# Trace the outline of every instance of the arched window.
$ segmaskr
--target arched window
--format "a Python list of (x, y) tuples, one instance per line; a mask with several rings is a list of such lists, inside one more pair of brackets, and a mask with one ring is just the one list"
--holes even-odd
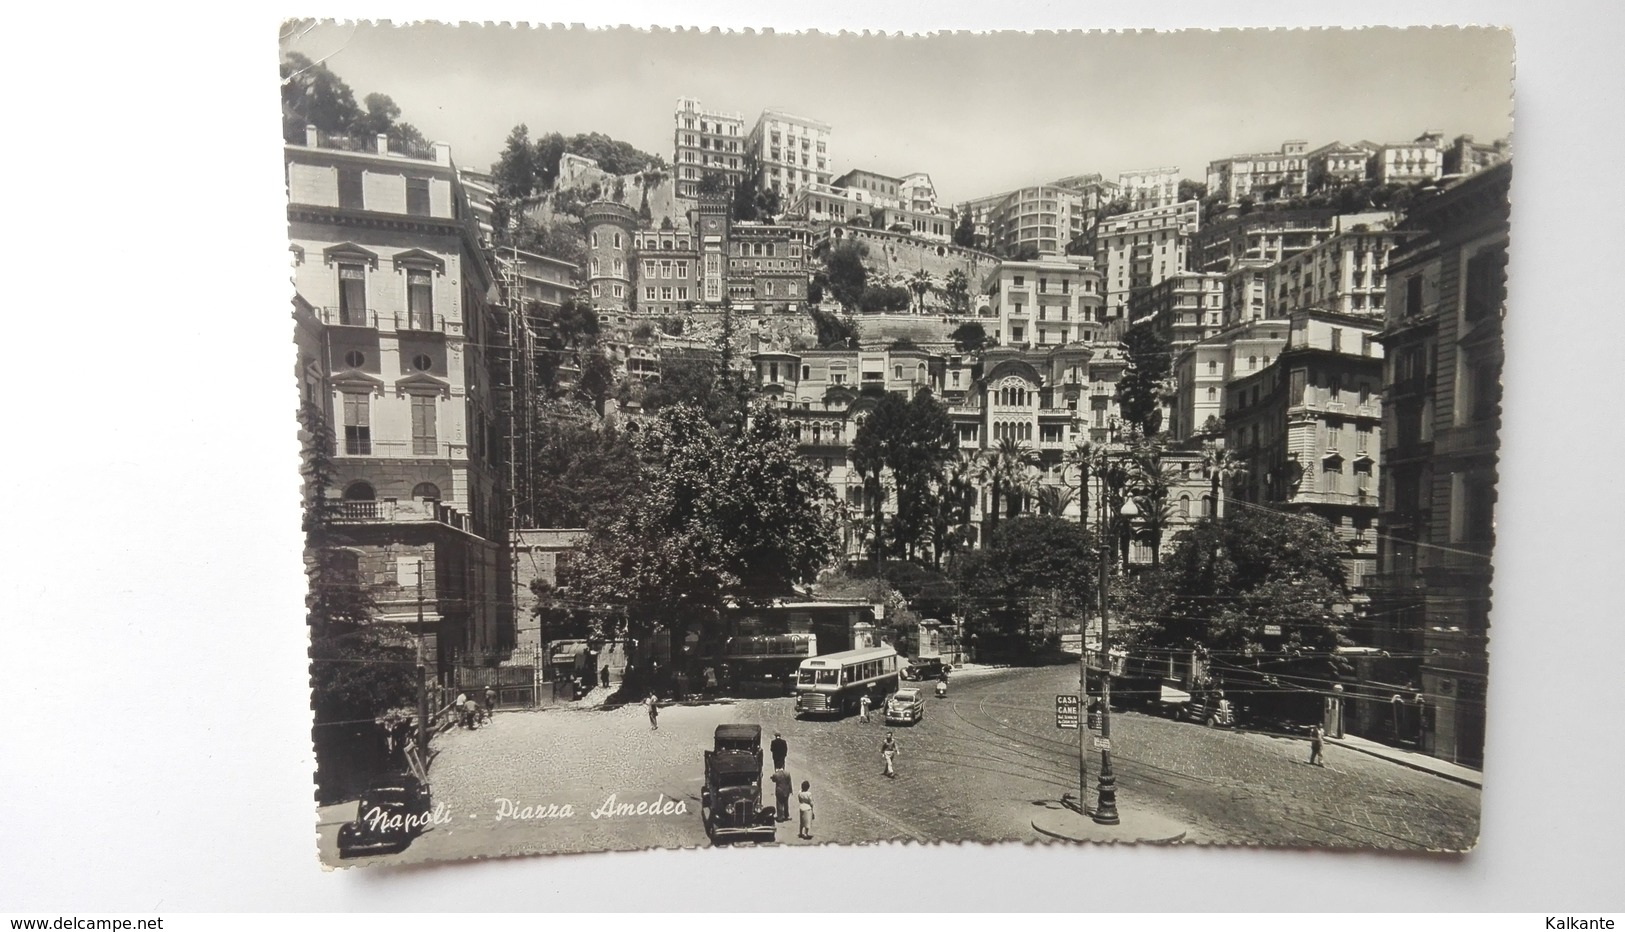
[(376, 494), (373, 486), (365, 481), (358, 480), (348, 485), (345, 489), (343, 495), (344, 500), (351, 501), (376, 501)]
[(1179, 502), (1179, 516), (1184, 519), (1190, 518), (1191, 514), (1191, 498), (1187, 495), (1181, 495)]
[(425, 501), (439, 501), (441, 498), (441, 492), (436, 484), (428, 482), (422, 482), (413, 487), (412, 496), (415, 500)]

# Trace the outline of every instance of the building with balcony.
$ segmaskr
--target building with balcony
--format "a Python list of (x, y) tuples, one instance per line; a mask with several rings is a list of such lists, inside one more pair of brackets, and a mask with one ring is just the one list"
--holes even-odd
[(1228, 328), (1251, 321), (1264, 319), (1267, 315), (1269, 290), (1268, 279), (1272, 263), (1262, 260), (1241, 260), (1222, 273), (1224, 284), (1224, 326)]
[(1308, 148), (1306, 140), (1288, 140), (1275, 152), (1241, 154), (1210, 162), (1207, 171), (1207, 187), (1210, 196), (1219, 196), (1225, 203), (1236, 204), (1245, 196), (1262, 202), (1303, 196), (1307, 193), (1308, 177)]
[(1190, 268), (1194, 271), (1227, 273), (1243, 263), (1267, 267), (1294, 256), (1334, 235), (1338, 228), (1338, 214), (1332, 209), (1254, 211), (1244, 214), (1231, 210), (1212, 220), (1192, 236), (1190, 247)]
[[(1064, 486), (1077, 481), (1077, 473), (1064, 470), (1061, 457), (1083, 438), (1106, 444), (1116, 434), (1119, 418), (1115, 388), (1127, 364), (1117, 347), (1073, 343), (1041, 350), (994, 347), (979, 358), (900, 347), (873, 350), (835, 349), (758, 353), (750, 357), (762, 395), (782, 413), (804, 456), (825, 468), (847, 515), (846, 544), (850, 557), (861, 553), (868, 526), (863, 478), (854, 468), (849, 450), (859, 428), (880, 397), (890, 392), (910, 399), (927, 389), (947, 404), (962, 456), (976, 458), (1010, 438), (1038, 454), (1042, 464), (1033, 474), (1039, 486)], [(973, 537), (978, 537), (992, 500), (984, 488), (972, 510)], [(1074, 498), (1066, 514), (1076, 519), (1080, 502)], [(882, 513), (895, 509), (895, 496), (889, 496)], [(1031, 498), (1020, 505), (1023, 511), (1037, 507)]]
[(479, 225), (447, 146), (436, 143), (432, 159), (393, 154), (381, 135), (373, 152), (327, 148), (312, 127), (304, 144), (284, 147), (290, 244), (294, 265), (297, 372), (305, 412), (332, 430), (331, 471), (322, 500), (311, 505), (323, 521), (324, 559), (338, 559), (374, 599), (377, 621), (400, 625), (420, 636), (443, 677), (458, 663), (497, 656), (514, 646), (514, 629), (507, 540), (509, 494), (501, 409), (507, 364), (501, 349), (503, 313), (487, 302), (498, 280), (482, 246)]
[(661, 318), (680, 316), (700, 302), (701, 286), (701, 261), (698, 239), (685, 224), (667, 229), (641, 229), (634, 232), (633, 239), (638, 259), (637, 264), (636, 294), (639, 316)]
[(899, 192), (900, 205), (903, 209), (922, 214), (940, 214), (937, 195), (933, 182), (929, 174), (922, 172), (914, 172), (902, 176)]
[(1245, 464), (1246, 474), (1234, 485), (1237, 500), (1315, 515), (1328, 521), (1350, 548), (1345, 564), (1349, 588), (1360, 591), (1375, 568), (1382, 415), (1383, 347), (1374, 340), (1380, 321), (1319, 310), (1303, 310), (1290, 316), (1286, 344), (1273, 361), (1255, 373), (1230, 379), (1225, 387), (1225, 446)]
[(1189, 270), (1189, 243), (1199, 228), (1200, 204), (1193, 200), (1162, 207), (1116, 215), (1100, 222), (1094, 232), (1094, 254), (1104, 277), (1106, 319), (1127, 319), (1129, 294), (1156, 285), (1173, 275)]
[(815, 225), (840, 224), (852, 224), (867, 225), (871, 223), (871, 215), (878, 207), (862, 189), (842, 188), (813, 184), (802, 188), (795, 197), (787, 202), (786, 218), (796, 218)]
[(844, 191), (861, 192), (860, 198), (880, 207), (904, 207), (905, 203), (902, 192), (904, 179), (860, 169), (853, 169), (836, 178), (829, 184), (833, 188)]
[(1166, 433), (1176, 442), (1223, 439), (1225, 388), (1232, 380), (1252, 375), (1270, 366), (1285, 346), (1289, 321), (1257, 319), (1238, 324), (1191, 344), (1176, 354), (1172, 372), (1176, 382), (1177, 394), (1169, 409)]
[(1409, 142), (1383, 144), (1377, 147), (1370, 160), (1369, 175), (1381, 184), (1411, 184), (1436, 181), (1443, 173), (1444, 146), (1441, 134), (1428, 132)]
[(740, 222), (728, 225), (726, 240), (728, 296), (737, 309), (773, 308), (793, 313), (804, 309), (809, 281), (810, 232), (802, 225)]
[(1343, 186), (1363, 183), (1370, 178), (1370, 159), (1377, 147), (1367, 143), (1346, 144), (1334, 142), (1309, 151), (1306, 158), (1308, 192), (1318, 192), (1332, 190)]
[(1025, 263), (1006, 259), (996, 267), (982, 284), (982, 291), (995, 297), (999, 328), (994, 335), (1001, 345), (1012, 347), (1032, 346), (1038, 348), (1082, 342), (1091, 343), (1106, 330), (1102, 313), (1102, 277), (1091, 257), (1050, 254)]
[(1392, 231), (1365, 227), (1338, 233), (1276, 264), (1267, 275), (1267, 316), (1283, 318), (1300, 309), (1323, 308), (1345, 314), (1382, 316), (1387, 291), (1384, 270), (1390, 253), (1404, 236)]
[(1214, 273), (1178, 272), (1151, 286), (1132, 292), (1127, 304), (1130, 325), (1149, 323), (1157, 335), (1170, 342), (1175, 353), (1196, 342), (1219, 333), (1225, 321), (1225, 276)]
[(1384, 328), (1379, 337), (1387, 355), (1381, 518), (1385, 533), (1379, 549), (1379, 585), (1372, 590), (1373, 611), (1388, 620), (1389, 649), (1421, 656), (1419, 673), (1424, 705), (1420, 733), (1421, 750), (1441, 758), (1477, 766), (1482, 762), (1497, 478), (1511, 162), (1502, 162), (1455, 183), (1411, 208), (1400, 228), (1408, 239), (1390, 254)]
[(728, 190), (749, 177), (747, 141), (743, 114), (708, 110), (695, 98), (684, 97), (678, 99), (674, 113), (673, 166), (676, 197), (692, 200), (698, 196), (700, 183), (709, 175), (720, 176), (726, 180)]
[(763, 111), (748, 136), (746, 146), (751, 174), (759, 191), (776, 191), (783, 204), (791, 203), (799, 192), (808, 185), (831, 185), (833, 180), (831, 147), (832, 127), (827, 123), (771, 108)]
[(1061, 253), (1074, 241), (1085, 235), (1092, 226), (1100, 205), (1089, 194), (1052, 184), (1027, 187), (1007, 194), (987, 211), (987, 223), (992, 250), (1004, 256), (1014, 256), (1024, 249), (1035, 250), (1041, 254)]
[(1118, 197), (1126, 201), (1131, 212), (1171, 206), (1179, 202), (1180, 169), (1176, 167), (1158, 167), (1160, 168), (1141, 169), (1120, 173), (1117, 183)]

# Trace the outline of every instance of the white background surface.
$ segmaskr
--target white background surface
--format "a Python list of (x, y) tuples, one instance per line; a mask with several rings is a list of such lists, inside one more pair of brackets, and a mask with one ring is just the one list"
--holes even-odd
[[(335, 3), (293, 11), (403, 19), (436, 17), (903, 30), (1015, 28), (1482, 23), (1512, 25), (1518, 42), (1514, 216), (1485, 813), (1481, 848), (1465, 858), (1261, 850), (949, 846), (659, 852), (324, 873), (315, 858), (297, 506), (298, 481), (275, 72), (278, 13), (259, 4), (195, 16), (169, 5), (93, 15), (58, 3), (11, 14), (7, 57), (5, 338), (8, 399), (0, 694), (9, 710), (0, 743), (0, 911), (754, 909), (1425, 910), (1585, 911), (1622, 908), (1620, 613), (1619, 405), (1621, 16), (1613, 3), (1552, 2), (955, 4), (950, 7), (809, 0), (781, 7), (711, 4)], [(1088, 90), (1034, 79), (1039, 92), (1084, 98)]]

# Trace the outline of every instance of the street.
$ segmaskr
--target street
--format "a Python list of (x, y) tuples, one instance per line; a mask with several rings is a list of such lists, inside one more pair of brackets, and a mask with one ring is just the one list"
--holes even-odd
[[(795, 720), (792, 698), (759, 699), (662, 708), (659, 730), (651, 730), (644, 709), (634, 706), (603, 712), (501, 713), (490, 727), (440, 735), (430, 778), (436, 803), (446, 803), (451, 820), (431, 829), (402, 854), (354, 860), (400, 863), (468, 857), (709, 845), (699, 815), (702, 757), (717, 723), (760, 723), (764, 746), (778, 730), (790, 744), (787, 768), (797, 784), (810, 780), (817, 813), (812, 842), (798, 840), (794, 822), (779, 826), (778, 843), (788, 845), (885, 841), (1038, 841), (1030, 823), (1034, 808), (1077, 788), (1077, 732), (1054, 727), (1054, 694), (1076, 692), (1076, 666), (1052, 666), (954, 678), (948, 699), (929, 698), (926, 719), (914, 726), (889, 729), (878, 720)], [(1463, 850), (1478, 838), (1479, 790), (1345, 748), (1328, 747), (1326, 768), (1309, 766), (1307, 742), (1119, 712), (1112, 721), (1119, 809), (1144, 808), (1188, 826), (1185, 842)], [(900, 745), (896, 779), (882, 777), (881, 740), (890, 729)], [(337, 864), (334, 823), (321, 829), (323, 858)], [(1089, 753), (1091, 795), (1100, 755)]]

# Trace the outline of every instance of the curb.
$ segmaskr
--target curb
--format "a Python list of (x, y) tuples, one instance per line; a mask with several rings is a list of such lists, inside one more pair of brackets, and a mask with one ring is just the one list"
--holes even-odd
[(1477, 789), (1482, 789), (1482, 778), (1475, 782), (1471, 779), (1431, 768), (1419, 763), (1401, 758), (1391, 757), (1369, 748), (1345, 743), (1340, 739), (1326, 738), (1326, 743), (1393, 763), (1417, 771), (1431, 774), (1450, 781)]

